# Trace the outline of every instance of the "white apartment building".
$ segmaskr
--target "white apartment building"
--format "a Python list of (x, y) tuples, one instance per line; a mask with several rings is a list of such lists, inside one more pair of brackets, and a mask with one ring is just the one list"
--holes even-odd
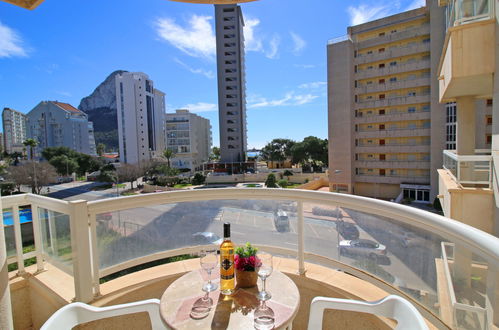
[(174, 156), (171, 161), (172, 167), (179, 168), (189, 168), (192, 172), (204, 162), (208, 161), (212, 144), (211, 124), (209, 120), (192, 113), (187, 110), (182, 109), (172, 113), (166, 113), (166, 120), (167, 148), (173, 150)]
[(95, 144), (93, 136), (93, 131), (89, 130), (88, 115), (69, 104), (55, 101), (42, 101), (27, 114), (27, 138), (32, 138), (38, 141), (38, 144), (34, 151), (36, 157), (40, 157), (42, 150), (48, 147), (53, 147), (64, 146), (85, 154), (95, 155)]
[(146, 74), (138, 72), (126, 72), (116, 76), (116, 94), (118, 127), (120, 158), (121, 163), (138, 164), (143, 161), (147, 161), (155, 157), (160, 157), (166, 146), (165, 139), (165, 106), (164, 93), (154, 88), (153, 83)]
[(8, 108), (4, 108), (2, 113), (3, 127), (4, 136), (3, 137), (5, 151), (9, 153), (16, 152), (23, 152), (24, 147), (23, 143), (26, 139), (26, 114), (20, 112), (13, 109)]

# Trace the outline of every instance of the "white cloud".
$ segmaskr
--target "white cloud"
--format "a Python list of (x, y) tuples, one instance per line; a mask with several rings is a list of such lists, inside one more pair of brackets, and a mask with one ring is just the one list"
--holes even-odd
[(193, 68), (188, 65), (177, 58), (174, 58), (174, 61), (180, 65), (184, 68), (191, 72), (191, 73), (204, 75), (207, 78), (211, 79), (215, 78), (215, 75), (213, 71), (209, 70), (205, 70), (200, 68), (198, 69)]
[(0, 22), (0, 58), (5, 57), (14, 57), (16, 56), (20, 57), (24, 57), (28, 55), (22, 44), (23, 43), (21, 38), (17, 32), (5, 25)]
[(213, 59), (216, 51), (216, 41), (214, 32), (211, 24), (212, 16), (204, 16), (192, 15), (188, 22), (188, 27), (183, 27), (179, 25), (171, 18), (161, 18), (156, 20), (155, 25), (158, 36), (183, 52), (191, 56), (196, 57)]
[(283, 106), (297, 106), (309, 103), (319, 96), (308, 94), (301, 94), (297, 95), (293, 92), (287, 92), (285, 96), (279, 99), (271, 100), (266, 99), (268, 98), (258, 97), (254, 97), (248, 98), (248, 108), (276, 107)]
[(259, 52), (263, 50), (263, 43), (261, 39), (255, 36), (254, 29), (260, 24), (260, 20), (256, 18), (245, 17), (245, 24), (243, 29), (245, 41), (245, 51), (255, 51)]
[(292, 51), (295, 55), (299, 55), (301, 52), (306, 46), (306, 42), (297, 34), (293, 32), (290, 32), (291, 37), (293, 40), (294, 46)]
[(217, 109), (217, 104), (207, 103), (203, 102), (199, 102), (197, 103), (184, 105), (181, 109), (186, 109), (193, 113), (202, 112), (216, 111)]
[(320, 81), (316, 81), (318, 82), (305, 83), (298, 86), (299, 88), (306, 89), (315, 89), (320, 88), (327, 85), (327, 82)]
[(280, 42), (280, 37), (278, 34), (274, 34), (274, 35), (270, 41), (269, 44), (269, 49), (265, 51), (265, 56), (270, 59), (274, 59), (278, 58), (278, 53)]
[(295, 64), (293, 66), (298, 68), (309, 69), (314, 68), (317, 66), (313, 64)]
[(350, 16), (350, 25), (357, 25), (384, 17), (390, 15), (394, 9), (399, 9), (400, 5), (397, 0), (396, 2), (390, 5), (376, 5), (372, 6), (365, 4), (360, 4), (358, 7), (348, 6), (347, 11)]
[(406, 11), (423, 7), (426, 5), (426, 1), (424, 0), (413, 0), (409, 5), (408, 7), (403, 10)]

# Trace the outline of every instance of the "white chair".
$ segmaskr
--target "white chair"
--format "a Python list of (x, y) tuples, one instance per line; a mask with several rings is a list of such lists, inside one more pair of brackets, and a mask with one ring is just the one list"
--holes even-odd
[(394, 319), (398, 322), (395, 329), (414, 330), (427, 330), (428, 328), (423, 318), (416, 308), (407, 300), (399, 296), (394, 295), (390, 295), (378, 301), (369, 302), (354, 300), (334, 298), (324, 297), (316, 297), (312, 300), (309, 317), (308, 330), (313, 330), (322, 329), (323, 315), (325, 309), (331, 309), (360, 312), (369, 313)]
[(157, 298), (142, 301), (124, 304), (105, 307), (96, 307), (80, 302), (71, 303), (61, 308), (48, 319), (41, 328), (41, 330), (50, 330), (71, 329), (76, 325), (97, 320), (116, 316), (144, 312), (148, 312), (151, 321), (152, 329), (166, 329), (161, 319), (159, 310), (160, 302)]

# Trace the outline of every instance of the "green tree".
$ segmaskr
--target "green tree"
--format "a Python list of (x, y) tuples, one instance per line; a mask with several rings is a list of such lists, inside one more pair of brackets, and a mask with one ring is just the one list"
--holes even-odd
[(277, 182), (277, 183), (280, 187), (285, 188), (288, 186), (288, 181), (286, 179), (282, 179)]
[(293, 176), (293, 172), (289, 170), (285, 170), (283, 173), (283, 175), (287, 177), (287, 180), (289, 183), (290, 179), (290, 178), (288, 177)]
[(24, 155), (20, 152), (14, 152), (10, 154), (11, 159), (12, 159), (14, 167), (15, 166), (17, 166), (20, 160), (23, 156)]
[(95, 157), (85, 154), (81, 153), (77, 153), (77, 154), (76, 158), (72, 158), (77, 162), (78, 165), (77, 174), (81, 176), (85, 175), (85, 173), (90, 173), (99, 170), (100, 168), (103, 164), (104, 163)]
[(52, 157), (50, 161), (49, 162), (56, 170), (56, 172), (60, 175), (64, 176), (65, 175), (69, 176), (70, 175), (78, 170), (78, 163), (73, 159), (65, 155), (60, 155), (58, 156)]
[(33, 148), (34, 148), (38, 145), (38, 141), (32, 138), (27, 138), (23, 143), (24, 146), (29, 147), (30, 153), (30, 159), (33, 160)]
[(274, 139), (263, 147), (261, 151), (261, 156), (263, 160), (268, 161), (283, 161), (292, 156), (291, 150), (293, 146), (296, 142), (292, 140), (288, 139)]
[(276, 179), (275, 175), (272, 173), (270, 173), (267, 177), (265, 184), (267, 188), (277, 188)]
[(195, 185), (201, 185), (205, 183), (206, 177), (202, 174), (198, 172), (197, 174), (196, 172), (192, 180), (192, 184)]
[(168, 166), (169, 167), (171, 167), (170, 159), (174, 157), (175, 154), (173, 150), (168, 148), (169, 149), (165, 149), (163, 153), (164, 158), (166, 158)]
[(291, 149), (291, 160), (293, 164), (298, 164), (302, 165), (306, 163), (308, 161), (308, 157), (307, 152), (305, 146), (303, 142), (299, 142), (294, 145)]
[(219, 160), (220, 158), (220, 148), (215, 146), (213, 148), (212, 146), (211, 156), (210, 154), (210, 159), (215, 160)]
[(78, 153), (75, 151), (67, 147), (63, 146), (58, 146), (60, 147), (51, 147), (45, 148), (42, 152), (42, 156), (48, 161), (50, 161), (53, 157), (58, 156), (64, 155), (70, 158), (76, 158)]
[(99, 143), (99, 145), (98, 143), (96, 147), (96, 151), (98, 155), (98, 156), (102, 156), (105, 151), (106, 147), (105, 144), (101, 143)]

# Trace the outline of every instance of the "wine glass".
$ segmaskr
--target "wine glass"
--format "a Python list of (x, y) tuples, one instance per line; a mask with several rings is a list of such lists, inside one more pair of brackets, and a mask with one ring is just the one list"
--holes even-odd
[(270, 307), (266, 306), (266, 302), (262, 301), (260, 306), (255, 310), (254, 315), (254, 328), (258, 330), (269, 330), (274, 328), (275, 320), (275, 313)]
[(257, 273), (262, 281), (262, 290), (257, 294), (258, 299), (265, 302), (271, 298), (271, 294), (266, 291), (266, 280), (271, 274), (273, 270), (273, 262), (272, 255), (268, 253), (264, 252), (259, 252), (256, 256), (257, 259), (256, 266)]
[(208, 276), (208, 283), (204, 283), (202, 290), (208, 293), (214, 291), (219, 287), (217, 285), (211, 282), (211, 273), (213, 269), (217, 266), (218, 262), (217, 248), (213, 248), (211, 249), (205, 249), (201, 251), (200, 256), (200, 263), (202, 268), (207, 272)]

